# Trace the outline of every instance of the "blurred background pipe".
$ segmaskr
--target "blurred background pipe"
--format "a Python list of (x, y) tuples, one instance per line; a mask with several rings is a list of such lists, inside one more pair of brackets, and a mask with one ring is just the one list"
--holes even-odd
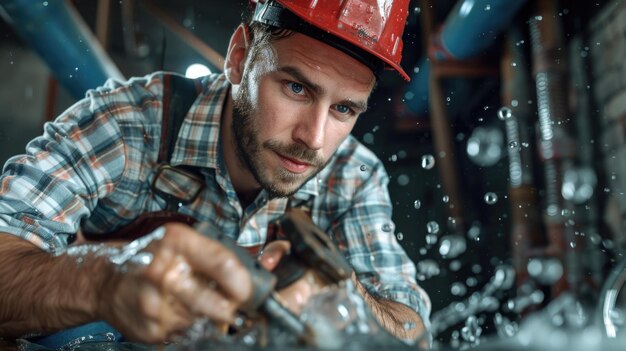
[(518, 287), (523, 286), (529, 278), (527, 267), (529, 260), (530, 249), (545, 246), (545, 240), (542, 229), (541, 214), (533, 172), (533, 164), (534, 144), (531, 140), (530, 132), (534, 122), (534, 112), (529, 104), (532, 83), (529, 78), (528, 61), (524, 49), (518, 44), (524, 40), (521, 28), (513, 27), (507, 33), (501, 64), (502, 83), (501, 88), (501, 99), (504, 106), (498, 111), (498, 117), (504, 121), (507, 134), (507, 147), (509, 155), (509, 190), (511, 218), (511, 235), (510, 240), (512, 260), (516, 273)]
[(565, 81), (567, 69), (562, 50), (564, 40), (558, 14), (558, 5), (556, 0), (536, 0), (537, 14), (529, 22), (532, 53), (532, 66), (536, 85), (539, 131), (539, 152), (543, 162), (545, 181), (545, 221), (548, 244), (543, 254), (560, 259), (564, 267), (564, 274), (552, 287), (553, 298), (567, 290), (579, 288), (580, 263), (576, 259), (576, 251), (582, 249), (577, 245), (572, 226), (567, 224), (568, 215), (573, 209), (573, 203), (562, 197), (560, 192), (565, 172), (573, 166), (576, 151), (571, 129), (572, 122), (567, 112), (566, 87)]
[(28, 0), (5, 0), (0, 3), (0, 14), (28, 45), (33, 48), (46, 63), (57, 79), (68, 92), (76, 99), (82, 98), (87, 90), (101, 85), (109, 78), (124, 79), (122, 74), (100, 45), (83, 20), (69, 1), (53, 0), (35, 2)]
[[(446, 19), (439, 31), (433, 36), (428, 55), (430, 59), (443, 60), (455, 59), (460, 60), (468, 59), (476, 56), (495, 43), (499, 33), (508, 25), (527, 0), (462, 0), (457, 3)], [(428, 77), (430, 70), (430, 63), (428, 58), (422, 58), (417, 65), (418, 69), (413, 76), (405, 94), (409, 92), (413, 99), (406, 99), (406, 105), (414, 113), (421, 114), (428, 111)]]

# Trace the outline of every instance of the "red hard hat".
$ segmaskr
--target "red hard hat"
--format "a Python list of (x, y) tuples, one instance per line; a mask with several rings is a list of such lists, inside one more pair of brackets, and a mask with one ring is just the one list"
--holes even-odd
[(257, 6), (253, 20), (278, 27), (291, 29), (312, 36), (348, 53), (373, 69), (376, 75), (378, 66), (387, 69), (395, 69), (406, 81), (411, 80), (400, 65), (403, 45), (402, 36), (408, 11), (409, 0), (250, 0)]

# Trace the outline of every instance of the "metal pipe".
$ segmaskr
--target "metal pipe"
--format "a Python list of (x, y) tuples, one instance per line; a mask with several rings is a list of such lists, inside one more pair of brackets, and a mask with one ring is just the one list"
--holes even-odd
[[(450, 228), (460, 233), (465, 230), (463, 211), (460, 192), (457, 166), (454, 150), (453, 140), (448, 118), (440, 80), (438, 76), (431, 74), (428, 78), (431, 97), (429, 102), (432, 111), (431, 122), (434, 143), (436, 154), (435, 155), (442, 180), (444, 193), (449, 197), (449, 204), (448, 209), (450, 216), (455, 224), (455, 228)], [(432, 22), (433, 15), (428, 0), (422, 0), (424, 17), (429, 20), (422, 22), (423, 29), (426, 33), (430, 33), (431, 29), (427, 24)]]
[(526, 0), (464, 0), (457, 3), (446, 19), (442, 28), (436, 35), (434, 40), (435, 44), (434, 51), (430, 56), (438, 59), (466, 59), (477, 55), (492, 45), (496, 40), (498, 34), (510, 24), (511, 20), (522, 6)]
[(95, 29), (96, 27), (96, 36), (104, 50), (108, 49), (109, 29), (109, 20), (110, 16), (111, 0), (98, 0), (97, 15)]
[(509, 186), (509, 202), (511, 210), (511, 231), (510, 240), (512, 261), (516, 272), (517, 287), (523, 286), (528, 281), (529, 275), (527, 270), (531, 249), (545, 245), (540, 217), (540, 213), (532, 168), (533, 158), (530, 136), (533, 112), (529, 106), (530, 88), (528, 65), (524, 50), (520, 45), (523, 36), (520, 28), (514, 27), (507, 32), (504, 54), (501, 63), (502, 80), (501, 91), (501, 99), (505, 107), (498, 111), (498, 115), (505, 123), (508, 141), (510, 181)]
[[(446, 19), (442, 27), (432, 38), (432, 44), (429, 48), (428, 56), (432, 60), (447, 60), (451, 59), (462, 60), (474, 57), (490, 47), (494, 44), (499, 33), (509, 24), (526, 0), (462, 0), (457, 3)], [(405, 94), (414, 97), (407, 100), (407, 107), (413, 112), (420, 114), (428, 110), (428, 79), (424, 77), (429, 75), (431, 61), (420, 59), (419, 69), (411, 78), (412, 84), (408, 86)], [(426, 96), (422, 98), (424, 92)]]
[(538, 14), (529, 21), (534, 73), (536, 83), (537, 103), (539, 123), (539, 139), (540, 154), (543, 161), (545, 178), (545, 217), (547, 228), (548, 246), (545, 253), (556, 255), (563, 262), (565, 274), (552, 286), (552, 291), (555, 296), (565, 291), (578, 286), (579, 264), (575, 259), (574, 251), (576, 242), (572, 229), (565, 225), (565, 213), (572, 210), (574, 205), (559, 195), (565, 170), (571, 167), (575, 154), (575, 145), (570, 134), (566, 100), (564, 96), (566, 67), (562, 54), (563, 41), (556, 0), (536, 1)]
[(59, 0), (51, 0), (34, 3), (29, 0), (5, 0), (0, 3), (0, 13), (18, 34), (42, 57), (61, 84), (77, 99), (82, 98), (88, 89), (95, 88), (103, 83), (109, 78), (124, 79), (122, 74), (105, 52), (75, 9), (67, 1)]

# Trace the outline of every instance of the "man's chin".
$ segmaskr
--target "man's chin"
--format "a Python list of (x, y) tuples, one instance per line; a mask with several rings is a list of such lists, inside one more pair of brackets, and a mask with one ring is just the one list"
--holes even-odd
[(271, 186), (267, 187), (265, 187), (266, 192), (267, 191), (270, 198), (279, 198), (288, 197), (294, 194), (301, 188), (302, 184), (298, 186), (288, 186), (290, 187), (280, 185), (272, 184)]
[(275, 198), (288, 197), (296, 193), (310, 178), (306, 178), (296, 182), (292, 180), (288, 181), (278, 181), (267, 184), (267, 182), (264, 187), (267, 192), (271, 198)]

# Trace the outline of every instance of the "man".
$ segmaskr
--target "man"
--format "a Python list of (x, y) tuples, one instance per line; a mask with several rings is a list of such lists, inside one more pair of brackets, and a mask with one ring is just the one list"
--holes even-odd
[[(414, 280), (415, 268), (394, 238), (386, 174), (379, 160), (349, 135), (359, 115), (365, 111), (380, 68), (394, 68), (406, 77), (399, 65), (402, 31), (409, 1), (384, 2), (382, 7), (363, 2), (281, 0), (258, 3), (251, 25), (240, 25), (231, 38), (223, 75), (212, 75), (201, 79), (202, 90), (183, 120), (169, 164), (194, 168), (204, 177), (205, 187), (192, 202), (179, 204), (177, 211), (207, 223), (214, 230), (235, 238), (240, 246), (263, 245), (276, 234), (271, 224), (290, 207), (306, 205), (314, 222), (330, 234), (354, 268), (357, 287), (381, 324), (398, 338), (415, 339), (424, 331), (430, 307), (428, 299)], [(186, 225), (171, 222), (158, 229), (162, 238), (147, 245), (152, 258), (147, 268), (122, 271), (108, 257), (88, 251), (80, 256), (66, 254), (67, 245), (79, 230), (99, 235), (124, 226), (143, 213), (167, 209), (168, 201), (151, 187), (157, 171), (166, 74), (159, 73), (124, 83), (111, 82), (93, 91), (53, 122), (46, 125), (44, 135), (28, 143), (27, 154), (8, 161), (0, 183), (0, 309), (0, 335), (12, 338), (34, 333), (44, 334), (102, 319), (117, 328), (127, 339), (157, 344), (190, 326), (200, 316), (219, 322), (232, 322), (236, 309), (251, 296), (251, 278), (233, 253)], [(268, 244), (262, 262), (271, 268), (284, 250)]]

